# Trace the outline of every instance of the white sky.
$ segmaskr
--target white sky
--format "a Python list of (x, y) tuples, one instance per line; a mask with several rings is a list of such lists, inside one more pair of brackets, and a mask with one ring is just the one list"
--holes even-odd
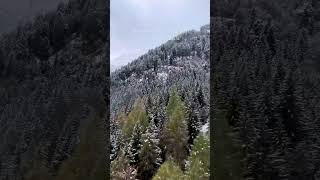
[(209, 23), (210, 9), (210, 0), (111, 0), (111, 25), (110, 55), (111, 65), (111, 70), (127, 64), (128, 63), (149, 50), (158, 46), (177, 35), (188, 30), (199, 29), (201, 26)]

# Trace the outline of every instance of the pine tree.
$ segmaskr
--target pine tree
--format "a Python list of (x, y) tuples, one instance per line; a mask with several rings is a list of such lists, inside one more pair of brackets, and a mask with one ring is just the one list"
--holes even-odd
[(150, 125), (145, 134), (143, 134), (142, 138), (143, 142), (140, 155), (140, 161), (138, 164), (138, 178), (141, 179), (149, 179), (153, 176), (157, 169), (160, 165), (161, 161), (160, 154), (161, 156), (161, 151), (159, 147), (159, 132), (157, 127), (153, 121), (151, 121)]
[(124, 113), (122, 115), (120, 114), (117, 118), (117, 119), (110, 122), (110, 143), (111, 147), (110, 148), (110, 157), (112, 161), (117, 155), (117, 153), (119, 149), (123, 144), (124, 143), (121, 134), (121, 129), (123, 128), (123, 124), (124, 124), (127, 117), (126, 117)]
[(5, 59), (4, 54), (1, 48), (0, 49), (0, 78), (2, 76), (4, 71), (5, 71)]
[(126, 113), (121, 112), (117, 117), (116, 122), (117, 120), (117, 125), (118, 123), (120, 127), (123, 128), (124, 128), (125, 125), (128, 119), (128, 117), (124, 114)]
[(153, 70), (156, 74), (158, 70), (158, 63), (160, 58), (158, 57), (160, 56), (156, 56), (155, 58), (154, 56), (153, 63)]
[(228, 123), (228, 119), (225, 111), (218, 109), (216, 109), (213, 116), (215, 119), (214, 129), (213, 134), (214, 140), (213, 161), (212, 159), (214, 172), (213, 175), (214, 179), (223, 179), (238, 180), (243, 179), (244, 170), (244, 166), (243, 162), (244, 158), (242, 145), (239, 137), (239, 133), (234, 131), (234, 129)]
[(131, 166), (130, 165), (129, 161), (125, 155), (125, 154), (124, 150), (121, 149), (118, 156), (115, 160), (111, 162), (111, 179), (114, 180), (135, 180), (136, 178), (136, 173), (137, 171)]
[(127, 148), (127, 155), (129, 159), (131, 165), (136, 165), (140, 160), (140, 154), (142, 143), (142, 135), (143, 131), (142, 130), (142, 126), (138, 123), (137, 123), (134, 128), (131, 136), (129, 144)]
[(140, 124), (143, 130), (145, 130), (148, 125), (148, 118), (146, 112), (145, 107), (143, 103), (143, 99), (139, 98), (135, 101), (135, 103), (132, 110), (129, 114), (127, 119), (123, 126), (123, 137), (125, 140), (131, 137), (132, 131), (133, 133), (134, 126), (138, 123)]
[(176, 91), (175, 91), (171, 94), (167, 108), (168, 121), (165, 124), (165, 125), (162, 138), (165, 146), (166, 156), (168, 158), (172, 157), (173, 159), (177, 161), (180, 166), (183, 167), (184, 165), (184, 161), (187, 155), (188, 147), (188, 135), (186, 118), (185, 109), (184, 105)]
[(175, 180), (184, 180), (184, 176), (182, 171), (178, 165), (171, 159), (169, 159), (161, 165), (161, 166), (154, 177), (153, 176), (152, 180), (168, 180), (166, 179)]
[(161, 101), (161, 97), (158, 97), (157, 102), (156, 100), (156, 105), (154, 106), (153, 115), (154, 120), (153, 120), (155, 125), (157, 126), (160, 132), (162, 131), (164, 124), (164, 123), (166, 120), (167, 119), (166, 114), (166, 106), (165, 108), (164, 102)]
[(298, 103), (297, 102), (298, 98), (302, 98), (295, 95), (295, 87), (296, 89), (295, 83), (293, 77), (293, 72), (290, 72), (287, 76), (285, 80), (284, 85), (281, 90), (280, 95), (281, 100), (280, 109), (280, 113), (282, 121), (284, 125), (285, 131), (286, 129), (288, 136), (291, 138), (292, 142), (296, 140), (298, 135), (299, 121), (301, 110)]
[(102, 114), (98, 114), (95, 118), (91, 120), (85, 129), (81, 132), (80, 137), (80, 144), (78, 144), (72, 157), (71, 157), (64, 162), (59, 170), (58, 174), (56, 179), (63, 180), (67, 179), (70, 180), (76, 179), (79, 180), (85, 180), (104, 179), (106, 176), (106, 162), (105, 153), (106, 149), (105, 140), (105, 128), (103, 119), (104, 119)]
[(189, 138), (188, 142), (190, 145), (193, 144), (194, 139), (195, 139), (199, 132), (200, 127), (199, 112), (194, 101), (190, 101), (192, 102), (189, 102), (188, 115), (189, 115), (188, 120), (188, 128)]
[(208, 137), (201, 134), (195, 139), (195, 142), (192, 148), (192, 150), (188, 159), (187, 172), (186, 171), (187, 179), (192, 180), (205, 180), (209, 179), (210, 173), (210, 142), (209, 137)]

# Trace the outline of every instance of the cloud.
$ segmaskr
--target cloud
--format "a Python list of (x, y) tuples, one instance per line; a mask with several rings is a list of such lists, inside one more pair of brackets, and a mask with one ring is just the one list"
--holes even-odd
[(137, 49), (130, 52), (125, 52), (115, 55), (110, 55), (110, 59), (113, 59), (114, 62), (118, 62), (116, 63), (111, 63), (110, 68), (111, 66), (111, 72), (121, 67), (122, 66), (127, 65), (130, 61), (135, 59), (139, 57), (145, 50)]
[(190, 3), (190, 0), (128, 0), (132, 7), (133, 8), (139, 13), (137, 14), (144, 15), (140, 17), (143, 17), (148, 18), (151, 13), (168, 14), (173, 14), (178, 12), (182, 9), (189, 3)]
[[(121, 56), (127, 58), (127, 62), (134, 60), (126, 55), (130, 54), (135, 54), (139, 53), (143, 50), (144, 51), (140, 55), (148, 50), (160, 45), (180, 33), (188, 30), (201, 28), (199, 27), (203, 25), (209, 23), (209, 14), (210, 10), (209, 8), (210, 0), (111, 0), (111, 55), (111, 65), (115, 63), (120, 63), (119, 59), (115, 58), (124, 54), (127, 56)], [(123, 57), (121, 61), (125, 61)]]

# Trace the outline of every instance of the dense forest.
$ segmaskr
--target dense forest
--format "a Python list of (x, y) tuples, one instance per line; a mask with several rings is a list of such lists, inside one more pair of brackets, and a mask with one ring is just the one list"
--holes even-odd
[(111, 74), (111, 108), (111, 155), (111, 179), (139, 179), (143, 180), (154, 179), (209, 179), (210, 156), (209, 119), (209, 42), (210, 27), (206, 26), (201, 27), (200, 31), (193, 30), (180, 34), (171, 40), (141, 56), (132, 62)]
[(313, 0), (213, 0), (211, 15), (211, 30), (212, 34), (211, 45), (211, 102), (212, 110), (209, 115), (213, 118), (213, 131), (212, 135), (214, 140), (212, 158), (214, 179), (254, 179), (272, 180), (279, 179), (302, 180), (320, 179), (320, 108), (319, 104), (320, 93), (319, 89), (320, 71), (320, 2)]
[(108, 74), (107, 67), (108, 57), (106, 49), (108, 48), (108, 8), (104, 0), (71, 0), (66, 3), (60, 3), (55, 10), (36, 16), (32, 21), (20, 25), (14, 30), (0, 36), (0, 156), (0, 180), (16, 180), (85, 179), (103, 179), (107, 178), (106, 169), (106, 140), (105, 123), (108, 112), (106, 106), (108, 98), (106, 87)]

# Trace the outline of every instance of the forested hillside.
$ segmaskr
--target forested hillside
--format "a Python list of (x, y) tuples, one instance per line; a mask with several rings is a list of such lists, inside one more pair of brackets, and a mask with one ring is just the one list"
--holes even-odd
[(273, 180), (278, 179), (303, 180), (320, 179), (320, 108), (319, 104), (320, 96), (319, 86), (320, 74), (320, 55), (319, 51), (320, 43), (320, 1), (308, 0), (236, 0), (232, 1), (224, 0), (214, 0), (212, 7), (212, 15), (211, 67), (212, 75), (211, 80), (212, 104), (214, 108), (210, 116), (214, 118), (213, 125), (214, 149), (212, 159), (214, 170), (213, 174), (216, 179), (254, 179)]
[(22, 24), (12, 32), (3, 35), (0, 39), (0, 148), (0, 180), (13, 180), (87, 179), (102, 179), (106, 178), (105, 148), (105, 130), (106, 106), (104, 90), (107, 83), (108, 73), (106, 67), (108, 60), (107, 50), (108, 11), (106, 2), (102, 0), (71, 0), (67, 3), (62, 3), (53, 11), (39, 15), (32, 21), (26, 24)]
[(205, 25), (198, 31), (193, 30), (179, 35), (173, 39), (143, 55), (129, 64), (111, 74), (111, 161), (111, 173), (112, 179), (127, 179), (134, 178), (146, 180), (151, 179), (195, 179), (209, 179), (209, 152), (210, 148), (208, 127), (209, 121), (209, 25)]

